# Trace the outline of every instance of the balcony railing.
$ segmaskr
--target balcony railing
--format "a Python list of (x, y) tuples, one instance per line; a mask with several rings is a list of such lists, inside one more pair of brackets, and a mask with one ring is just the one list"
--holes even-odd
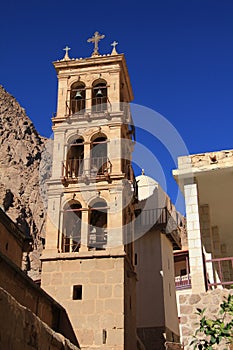
[(175, 282), (176, 290), (180, 290), (187, 289), (191, 288), (191, 278), (190, 274), (186, 274), (188, 275), (178, 276), (175, 277)]
[(111, 172), (111, 163), (108, 158), (109, 157), (95, 157), (91, 158), (85, 159), (80, 158), (76, 159), (69, 159), (66, 161), (62, 162), (62, 179), (65, 181), (70, 181), (80, 179), (83, 177), (89, 177), (108, 176)]
[(213, 287), (221, 286), (225, 287), (233, 285), (233, 257), (228, 257), (224, 258), (217, 258), (205, 260), (206, 266), (206, 278), (208, 289), (210, 289)]
[(107, 229), (105, 228), (91, 226), (89, 232), (88, 242), (88, 246), (89, 250), (103, 250), (106, 248), (107, 240)]
[(143, 210), (137, 218), (136, 221), (136, 230), (151, 230), (152, 228), (156, 228), (161, 230), (161, 232), (164, 232), (171, 241), (174, 249), (181, 249), (181, 241), (178, 224), (166, 207), (162, 208), (159, 208), (147, 210)]

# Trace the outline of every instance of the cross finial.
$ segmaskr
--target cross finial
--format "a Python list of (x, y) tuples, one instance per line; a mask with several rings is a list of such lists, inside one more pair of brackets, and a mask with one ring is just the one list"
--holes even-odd
[(94, 56), (99, 55), (98, 48), (98, 42), (106, 36), (104, 35), (100, 35), (98, 31), (96, 31), (93, 36), (93, 37), (88, 39), (87, 42), (91, 42), (94, 43), (94, 50), (92, 54), (92, 56)]
[(70, 49), (67, 45), (66, 46), (63, 50), (65, 51), (65, 54), (63, 59), (66, 60), (70, 60), (68, 53)]
[(111, 45), (112, 47), (113, 45), (113, 49), (111, 54), (113, 55), (114, 54), (118, 54), (116, 50), (116, 47), (118, 44), (119, 43), (114, 40), (113, 44), (112, 42)]

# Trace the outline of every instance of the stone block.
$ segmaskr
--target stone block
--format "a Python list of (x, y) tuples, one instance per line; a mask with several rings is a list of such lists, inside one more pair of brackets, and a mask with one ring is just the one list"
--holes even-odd
[(117, 284), (113, 286), (113, 296), (119, 298), (123, 298), (124, 291), (123, 286), (122, 284)]
[(110, 258), (111, 259), (97, 259), (96, 262), (96, 269), (103, 270), (113, 270), (114, 268), (114, 259)]
[(115, 313), (123, 313), (124, 311), (124, 301), (120, 299), (115, 299), (111, 298), (113, 299), (106, 299), (105, 302), (105, 311), (109, 311)]
[(112, 297), (112, 285), (110, 284), (102, 284), (104, 285), (100, 285), (98, 289), (99, 289), (99, 298), (108, 298)]
[(83, 297), (85, 300), (90, 299), (97, 299), (97, 286), (96, 284), (92, 284), (88, 283), (83, 286)]
[(113, 283), (111, 284), (119, 283), (123, 283), (124, 279), (123, 272), (123, 270), (115, 270), (113, 271), (107, 271), (106, 274), (106, 283)]
[(109, 346), (113, 346), (122, 345), (123, 347), (124, 341), (124, 334), (123, 329), (111, 329), (107, 331), (107, 345)]
[(102, 271), (91, 271), (89, 275), (90, 277), (90, 282), (93, 283), (104, 283), (105, 281), (105, 273)]

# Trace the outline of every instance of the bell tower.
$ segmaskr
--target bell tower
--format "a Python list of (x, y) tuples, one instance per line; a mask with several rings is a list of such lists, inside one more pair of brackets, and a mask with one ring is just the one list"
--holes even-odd
[(116, 42), (112, 43), (113, 49), (111, 54), (100, 55), (98, 51), (98, 41), (104, 37), (97, 32), (87, 41), (94, 44), (94, 50), (91, 57), (83, 59), (69, 59), (69, 47), (65, 47), (65, 55), (63, 59), (53, 63), (57, 73), (58, 83), (57, 115), (52, 119), (54, 132), (52, 174), (47, 184), (48, 192), (48, 207), (46, 233), (46, 244), (42, 256), (42, 270), (41, 283), (43, 288), (54, 298), (65, 307), (82, 349), (136, 349), (136, 332), (135, 291), (136, 277), (133, 264), (133, 242), (134, 238), (133, 225), (135, 193), (135, 182), (131, 162), (134, 140), (134, 128), (130, 113), (129, 102), (133, 100), (133, 95), (124, 55), (116, 53)]

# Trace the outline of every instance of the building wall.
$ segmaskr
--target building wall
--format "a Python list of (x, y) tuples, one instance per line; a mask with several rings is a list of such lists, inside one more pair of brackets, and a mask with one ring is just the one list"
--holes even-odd
[(0, 288), (0, 303), (1, 315), (5, 316), (0, 318), (0, 345), (1, 349), (14, 350), (48, 349), (53, 350), (59, 350), (63, 349), (72, 350), (77, 350), (80, 348), (72, 344), (71, 344), (69, 340), (65, 338), (60, 334), (55, 332), (43, 322), (29, 309), (22, 306), (8, 293), (4, 289)]
[[(185, 350), (191, 350), (189, 345), (197, 328), (199, 328), (199, 323), (200, 319), (196, 313), (196, 309), (198, 308), (202, 309), (206, 308), (205, 314), (207, 318), (213, 319), (218, 316), (219, 307), (223, 300), (223, 298), (228, 296), (229, 292), (233, 293), (233, 290), (230, 291), (226, 289), (217, 289), (204, 293), (196, 293), (181, 295), (179, 300), (180, 306), (181, 317), (180, 321), (181, 323), (182, 337), (182, 341)], [(226, 346), (218, 345), (217, 349), (222, 350), (226, 349)]]
[[(0, 253), (0, 269), (1, 273), (0, 278), (0, 287), (5, 290), (23, 306), (25, 307), (33, 313), (51, 328), (60, 333), (71, 340), (74, 344), (78, 344), (65, 310), (54, 300), (37, 285), (19, 268), (7, 258)], [(11, 327), (10, 322), (7, 327)]]
[(161, 257), (161, 250), (160, 233), (157, 231), (150, 231), (145, 234), (139, 239), (135, 241), (135, 254), (137, 254), (137, 264), (135, 267), (138, 279), (136, 288), (137, 302), (137, 328), (164, 327), (165, 318), (164, 311), (163, 284)]
[(171, 243), (168, 239), (165, 234), (160, 234), (162, 258), (163, 283), (164, 312), (165, 314), (165, 324), (167, 331), (167, 341), (174, 341), (179, 342), (179, 331), (178, 316), (176, 300), (176, 292), (174, 276), (175, 276), (174, 271), (173, 252), (173, 248)]
[[(135, 332), (132, 331), (133, 323), (127, 331), (132, 345), (125, 347), (124, 328), (125, 317), (130, 319), (129, 313), (124, 315), (124, 297), (129, 303), (129, 294), (126, 294), (125, 287), (130, 294), (131, 285), (128, 289), (126, 278), (124, 274), (125, 255), (111, 257), (106, 253), (100, 252), (100, 257), (90, 257), (77, 258), (76, 254), (76, 259), (72, 259), (69, 253), (69, 259), (62, 259), (43, 261), (42, 287), (63, 305), (70, 317), (70, 319), (81, 346), (87, 349), (92, 349), (97, 347), (100, 349), (111, 349), (118, 350), (134, 348), (136, 344)], [(82, 286), (82, 296), (81, 300), (73, 300), (73, 285)], [(131, 304), (135, 301), (131, 299)]]
[(24, 240), (25, 238), (22, 233), (18, 228), (6, 214), (0, 209), (0, 252), (6, 256), (19, 267), (21, 268), (22, 262), (23, 250)]

